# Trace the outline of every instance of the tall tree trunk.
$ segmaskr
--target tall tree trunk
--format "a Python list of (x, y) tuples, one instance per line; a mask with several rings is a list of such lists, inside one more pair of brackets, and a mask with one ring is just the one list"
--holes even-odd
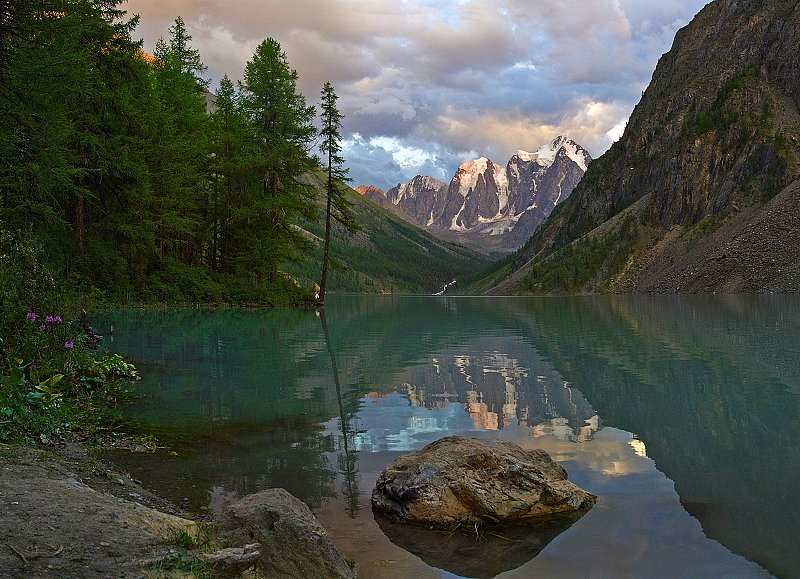
[(328, 270), (330, 254), (331, 222), (332, 198), (331, 191), (333, 185), (331, 163), (329, 154), (327, 193), (326, 218), (325, 243), (322, 268), (322, 275), (320, 284), (319, 301), (324, 304), (325, 299), (327, 283)]
[(85, 220), (85, 199), (83, 194), (79, 192), (77, 199), (76, 212), (77, 246), (79, 257), (84, 257), (86, 253), (86, 248), (85, 231), (86, 227)]

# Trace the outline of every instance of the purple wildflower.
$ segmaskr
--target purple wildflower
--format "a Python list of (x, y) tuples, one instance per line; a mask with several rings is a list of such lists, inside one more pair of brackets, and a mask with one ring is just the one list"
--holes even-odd
[(72, 341), (67, 341), (64, 345), (65, 348), (70, 349), (74, 348), (74, 342)]
[(43, 324), (39, 327), (40, 331), (45, 331), (46, 327), (46, 326), (47, 325)]
[(34, 312), (28, 312), (26, 318), (29, 320), (36, 320), (37, 318), (37, 314)]
[(45, 322), (48, 323), (53, 323), (54, 321), (54, 316), (50, 315), (47, 315), (45, 319)]
[(55, 323), (61, 323), (62, 321), (62, 317), (59, 315), (57, 315), (53, 317), (54, 324)]

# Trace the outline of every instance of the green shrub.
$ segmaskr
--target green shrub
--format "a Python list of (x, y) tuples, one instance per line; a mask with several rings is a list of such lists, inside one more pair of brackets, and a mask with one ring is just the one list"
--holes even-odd
[(95, 339), (86, 326), (74, 321), (55, 303), (64, 302), (56, 290), (53, 278), (42, 264), (42, 250), (23, 235), (0, 230), (0, 441), (46, 444), (79, 436), (99, 434), (113, 427), (118, 420), (114, 408), (128, 396), (128, 383), (137, 377), (136, 369), (117, 355), (101, 354), (95, 350)]

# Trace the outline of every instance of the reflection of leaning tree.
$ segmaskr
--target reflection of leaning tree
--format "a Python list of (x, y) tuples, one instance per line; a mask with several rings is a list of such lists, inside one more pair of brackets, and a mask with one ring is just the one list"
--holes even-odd
[(348, 410), (342, 396), (338, 368), (334, 351), (332, 347), (324, 309), (318, 309), (328, 351), (330, 356), (339, 409), (340, 427), (340, 448), (342, 452), (337, 456), (339, 471), (344, 477), (342, 490), (347, 502), (347, 514), (354, 519), (361, 508), (358, 483), (358, 452), (353, 449), (354, 438), (359, 433), (352, 425), (355, 419), (355, 415), (358, 409), (357, 403)]

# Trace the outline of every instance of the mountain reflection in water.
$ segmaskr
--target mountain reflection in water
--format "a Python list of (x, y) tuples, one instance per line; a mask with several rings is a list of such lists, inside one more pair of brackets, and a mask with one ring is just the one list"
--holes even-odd
[(518, 574), (599, 575), (759, 575), (760, 570), (715, 541), (782, 576), (793, 576), (800, 565), (793, 535), (800, 526), (800, 500), (787, 484), (800, 476), (800, 402), (800, 300), (792, 297), (631, 297), (502, 299), (330, 296), (324, 325), (314, 311), (122, 311), (109, 313), (95, 325), (114, 324), (115, 337), (105, 345), (132, 358), (143, 370), (137, 389), (145, 396), (131, 414), (164, 432), (178, 455), (116, 457), (150, 487), (198, 509), (208, 507), (212, 490), (242, 494), (280, 485), (313, 506), (345, 554), (361, 562), (361, 576), (438, 576), (434, 569), (391, 543), (383, 535), (366, 507), (376, 476), (394, 457), (449, 434), (503, 437), (529, 448), (544, 447), (570, 472), (570, 479), (600, 497), (599, 505), (518, 570)]

